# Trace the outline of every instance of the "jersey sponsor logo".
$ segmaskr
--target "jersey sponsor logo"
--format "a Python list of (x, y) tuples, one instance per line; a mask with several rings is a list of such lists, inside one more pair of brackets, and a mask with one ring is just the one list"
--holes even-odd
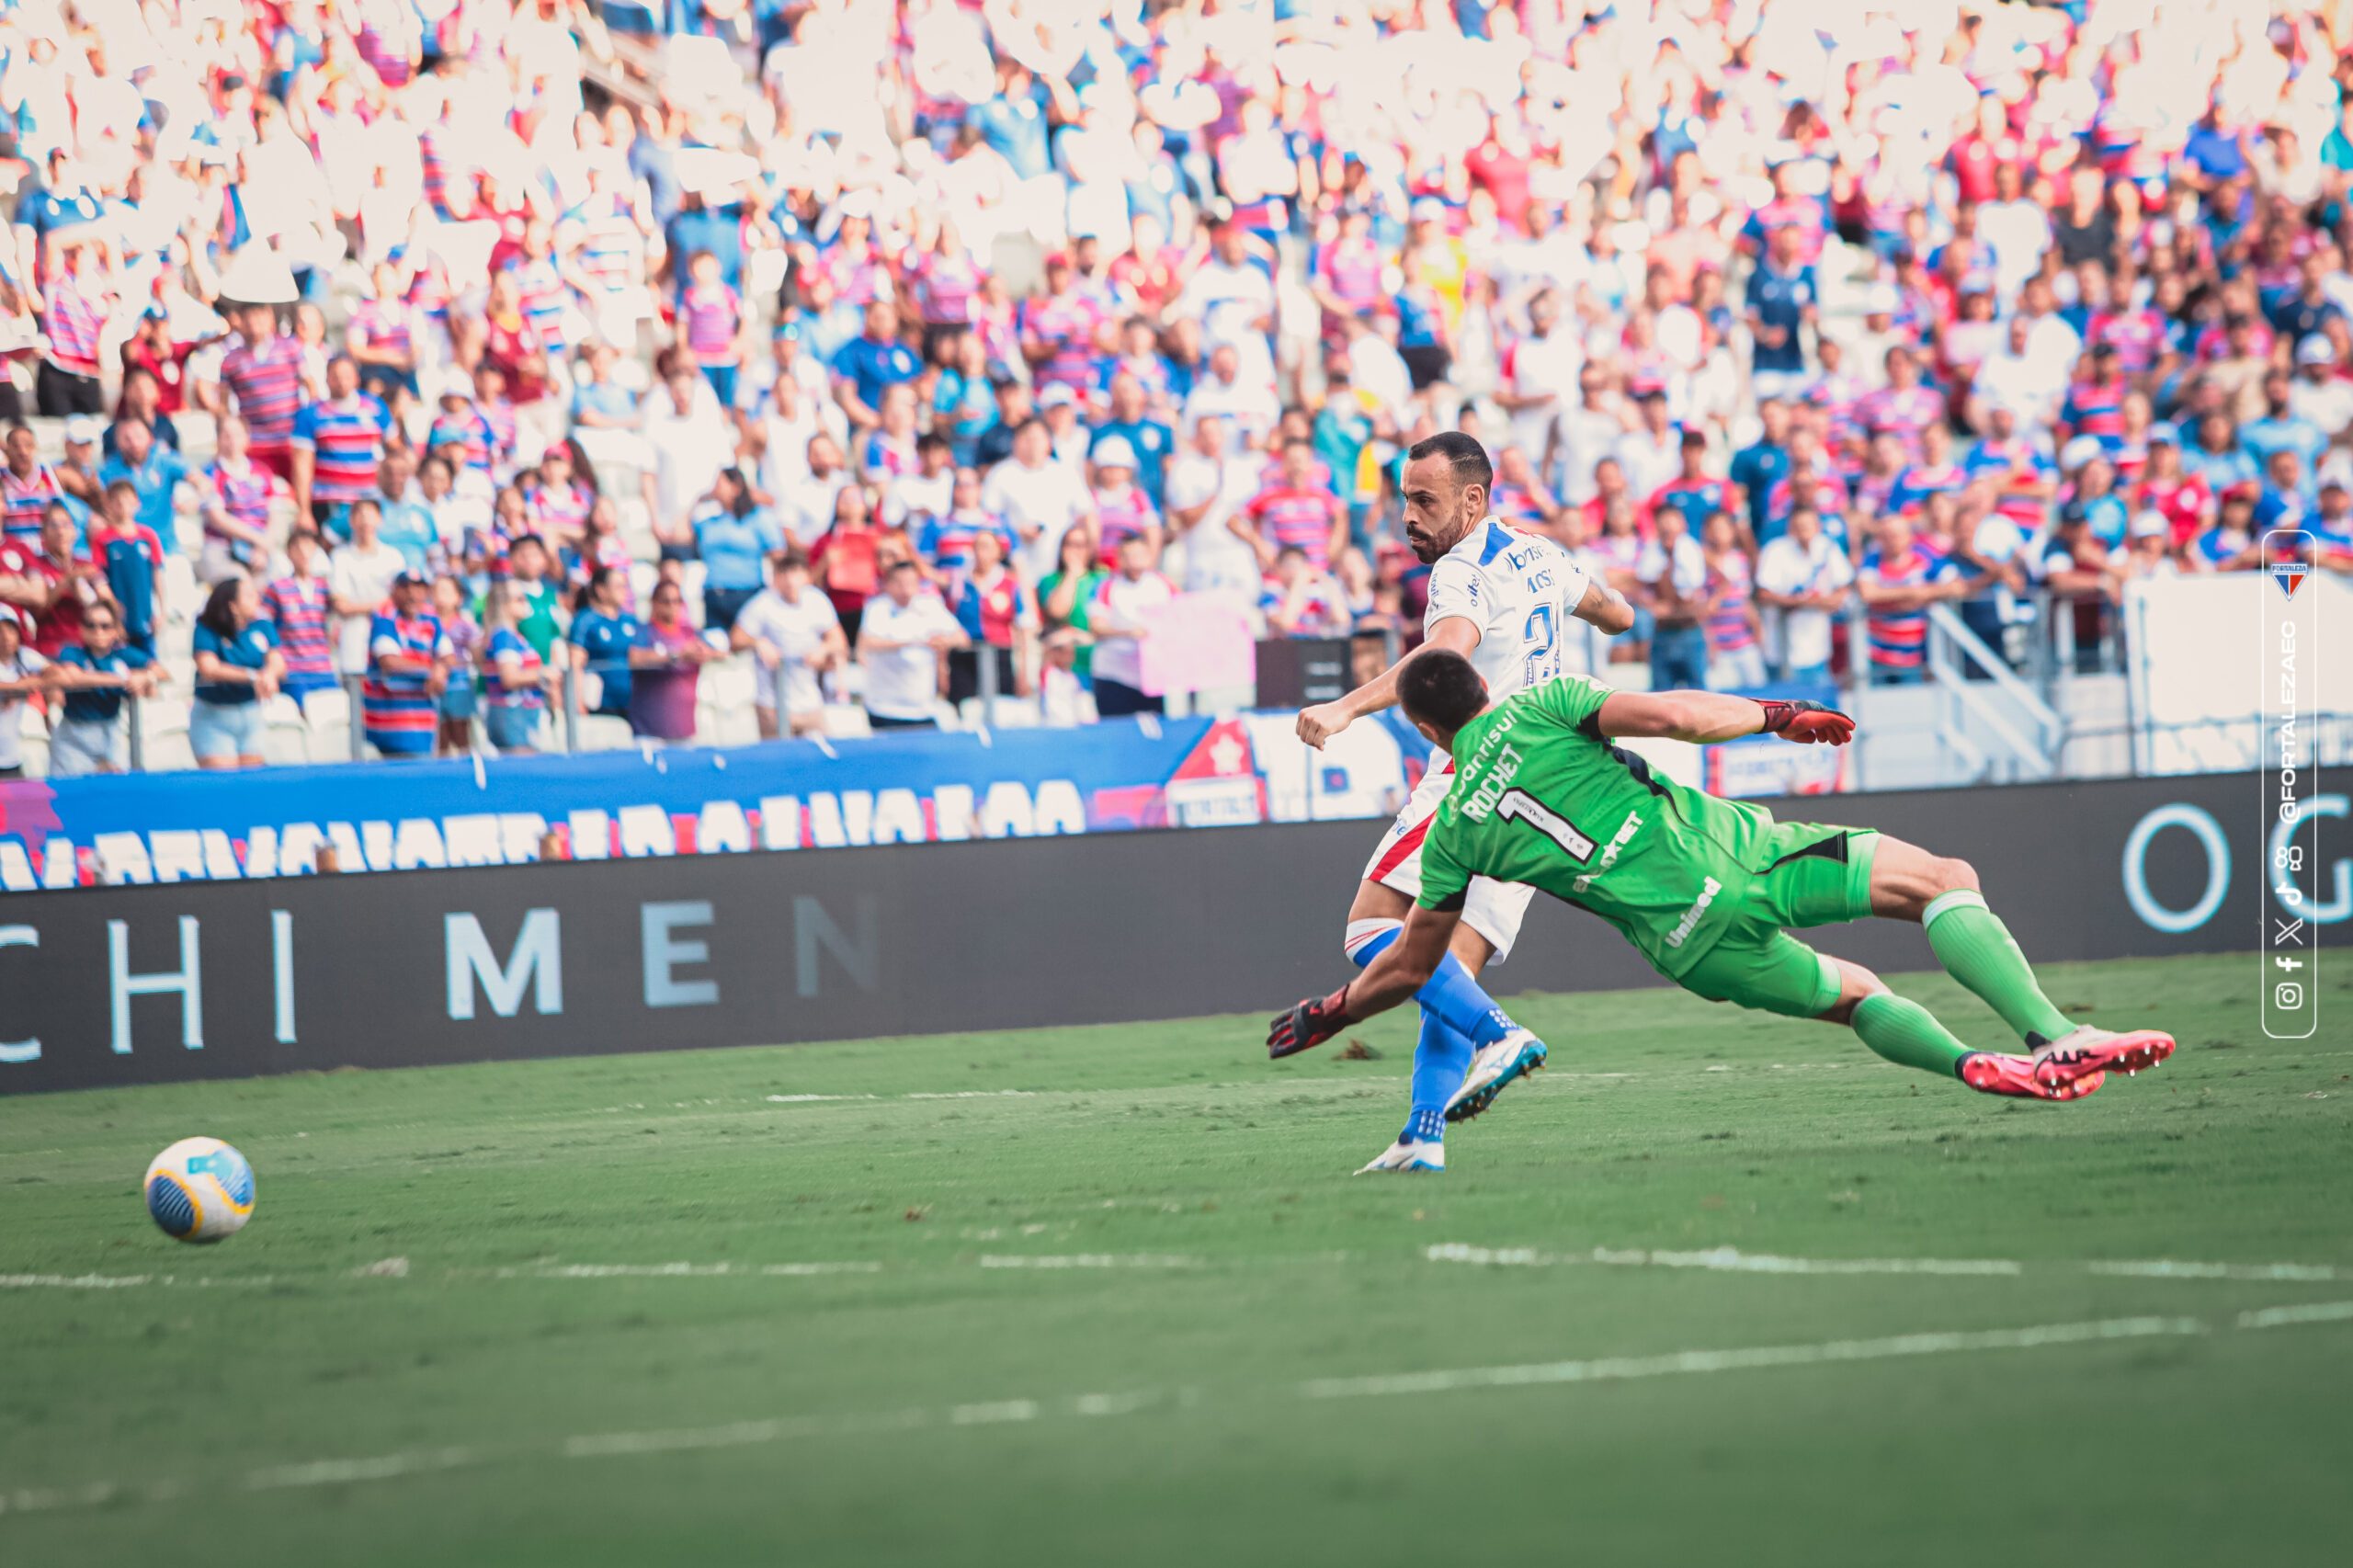
[(1572, 892), (1583, 893), (1597, 877), (1609, 869), (1643, 821), (1638, 812), (1630, 812), (1625, 821), (1610, 842), (1603, 847), (1599, 861), (1593, 871), (1574, 880)]
[[(1494, 760), (1501, 771), (1473, 786), (1472, 794), (1461, 805), (1461, 813), (1474, 821), (1484, 821), (1502, 791), (1516, 774), (1522, 759), (1515, 748), (1504, 744), (1501, 752)], [(1518, 714), (1507, 710), (1499, 714), (1495, 722), (1483, 738), (1469, 762), (1459, 769), (1458, 779), (1465, 779), (1481, 773), (1490, 766), (1490, 755), (1517, 722)]]
[(1590, 861), (1597, 848), (1594, 841), (1524, 790), (1511, 789), (1503, 792), (1495, 810), (1504, 820), (1517, 820), (1542, 833), (1580, 865)]
[[(1464, 814), (1475, 821), (1484, 821), (1506, 792), (1506, 789), (1524, 760), (1524, 756), (1506, 744), (1495, 759), (1492, 772), (1478, 784), (1463, 808)], [(1485, 765), (1483, 757), (1478, 766)]]
[(1698, 898), (1665, 939), (1667, 947), (1679, 949), (1695, 928), (1722, 886), (1714, 878), (1705, 878)]

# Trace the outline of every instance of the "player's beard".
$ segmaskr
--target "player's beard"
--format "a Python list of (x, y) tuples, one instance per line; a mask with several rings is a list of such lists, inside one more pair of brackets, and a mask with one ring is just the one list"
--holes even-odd
[(1477, 519), (1473, 518), (1461, 519), (1442, 540), (1436, 532), (1419, 530), (1409, 517), (1406, 524), (1406, 540), (1417, 559), (1426, 565), (1433, 565), (1462, 540)]

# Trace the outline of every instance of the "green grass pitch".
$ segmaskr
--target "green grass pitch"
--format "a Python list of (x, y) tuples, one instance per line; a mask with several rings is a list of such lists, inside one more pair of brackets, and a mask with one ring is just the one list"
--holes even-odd
[[(1552, 1043), (1552, 1069), (1454, 1136), (1443, 1177), (1350, 1179), (1402, 1122), (1412, 1010), (1355, 1031), (1378, 1057), (1265, 1062), (1256, 1018), (261, 1080), (0, 1101), (0, 1556), (12, 1564), (1270, 1562), (2343, 1563), (2353, 1531), (2353, 994), (2313, 1041), (2262, 1038), (2252, 955), (2048, 969), (2053, 999), (2096, 1022), (2170, 1027), (2183, 1045), (2171, 1063), (2069, 1107), (2003, 1102), (1877, 1062), (1846, 1031), (1734, 1012), (1667, 991), (1518, 998), (1515, 1011)], [(194, 1132), (233, 1141), (258, 1171), (257, 1218), (223, 1246), (181, 1247), (147, 1221), (137, 1178), (155, 1149)], [(1895, 982), (1989, 1047), (2000, 1024), (1942, 976)], [(2151, 1259), (2234, 1267), (2201, 1274), (2094, 1267)]]

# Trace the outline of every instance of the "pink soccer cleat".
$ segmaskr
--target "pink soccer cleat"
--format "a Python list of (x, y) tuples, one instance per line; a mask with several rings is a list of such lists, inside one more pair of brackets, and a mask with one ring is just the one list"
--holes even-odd
[(2055, 1087), (2095, 1073), (2120, 1071), (2130, 1076), (2162, 1062), (2177, 1049), (2173, 1037), (2157, 1030), (2114, 1032), (2083, 1025), (2052, 1041), (2030, 1036), (2034, 1077), (2045, 1085)]
[(2038, 1080), (2034, 1059), (2025, 1056), (1979, 1051), (1963, 1059), (1959, 1073), (1963, 1082), (1983, 1093), (2053, 1101), (2077, 1100), (2096, 1091), (2105, 1081), (2105, 1071), (2096, 1068), (2079, 1076), (2050, 1085)]

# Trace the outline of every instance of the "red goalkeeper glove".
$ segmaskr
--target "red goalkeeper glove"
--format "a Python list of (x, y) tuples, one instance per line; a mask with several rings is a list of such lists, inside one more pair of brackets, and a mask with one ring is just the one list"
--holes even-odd
[(1271, 1018), (1267, 1041), (1270, 1059), (1279, 1059), (1317, 1046), (1357, 1020), (1349, 1015), (1346, 1007), (1347, 989), (1346, 985), (1323, 999), (1303, 999), (1292, 1008)]
[(1762, 700), (1758, 703), (1765, 712), (1760, 733), (1779, 734), (1793, 744), (1810, 744), (1820, 743), (1841, 746), (1852, 739), (1856, 722), (1848, 716), (1822, 703), (1807, 700)]

